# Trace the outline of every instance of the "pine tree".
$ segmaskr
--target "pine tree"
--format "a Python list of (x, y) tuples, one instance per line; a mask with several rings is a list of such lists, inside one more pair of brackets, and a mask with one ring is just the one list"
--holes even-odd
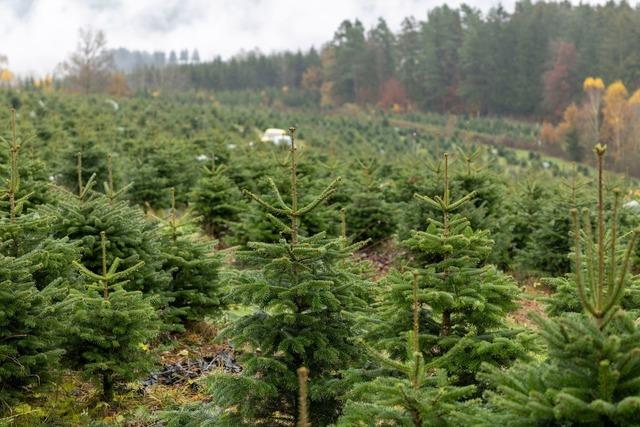
[(125, 279), (141, 268), (144, 262), (140, 261), (131, 267), (118, 271), (122, 261), (116, 257), (110, 264), (107, 248), (110, 244), (107, 240), (106, 234), (103, 230), (100, 234), (101, 260), (101, 268), (96, 272), (77, 262), (73, 264), (87, 280), (92, 282), (79, 289), (72, 289), (70, 298), (73, 302), (70, 306), (65, 335), (66, 358), (73, 366), (81, 369), (85, 375), (101, 383), (104, 401), (109, 402), (113, 399), (115, 385), (119, 382), (138, 378), (147, 371), (153, 362), (153, 358), (146, 350), (148, 341), (157, 335), (160, 324), (155, 310), (150, 300), (138, 291), (128, 291), (124, 289)]
[(171, 298), (167, 316), (183, 324), (202, 320), (208, 315), (214, 315), (223, 308), (221, 283), (219, 272), (221, 261), (219, 254), (214, 251), (214, 242), (201, 235), (197, 232), (197, 222), (200, 218), (193, 218), (189, 210), (178, 217), (176, 208), (175, 189), (171, 188), (171, 194), (172, 205), (169, 218), (162, 221), (163, 225), (162, 233), (166, 241), (162, 249), (165, 256), (163, 270), (170, 272), (172, 279), (166, 294)]
[[(454, 201), (450, 200), (448, 180), (448, 156), (444, 156), (444, 195), (434, 197), (415, 195), (418, 199), (440, 212), (441, 220), (430, 218), (426, 231), (412, 231), (412, 237), (403, 243), (414, 253), (415, 260), (421, 267), (421, 283), (419, 295), (421, 304), (420, 343), (427, 364), (431, 367), (444, 368), (453, 379), (454, 384), (466, 385), (476, 382), (475, 375), (483, 360), (498, 366), (506, 366), (516, 358), (524, 356), (526, 340), (518, 335), (518, 331), (508, 329), (505, 324), (505, 315), (514, 308), (518, 290), (512, 279), (500, 272), (494, 266), (483, 264), (493, 245), (487, 231), (473, 231), (466, 218), (453, 213), (476, 196), (473, 192)], [(378, 317), (383, 320), (369, 332), (371, 339), (381, 340), (381, 345), (396, 357), (402, 357), (402, 333), (411, 329), (411, 286), (405, 274), (391, 274), (384, 290), (388, 295), (382, 302)]]
[[(365, 295), (364, 281), (343, 267), (343, 263), (358, 246), (346, 246), (342, 238), (331, 238), (322, 233), (311, 236), (300, 235), (299, 220), (336, 192), (337, 179), (331, 183), (320, 195), (304, 206), (299, 206), (298, 180), (294, 131), (291, 127), (291, 163), (290, 204), (286, 203), (276, 185), (271, 181), (277, 203), (271, 204), (253, 193), (248, 195), (265, 209), (274, 222), (278, 223), (286, 236), (276, 243), (248, 243), (248, 250), (238, 253), (238, 258), (247, 269), (233, 280), (230, 301), (252, 308), (252, 312), (240, 318), (221, 333), (220, 339), (230, 339), (235, 348), (246, 350), (239, 359), (244, 369), (240, 377), (216, 373), (209, 379), (208, 388), (214, 403), (221, 408), (233, 408), (222, 413), (216, 422), (222, 425), (252, 425), (295, 421), (298, 413), (298, 382), (296, 370), (303, 365), (310, 371), (309, 401), (311, 425), (325, 425), (337, 418), (339, 405), (335, 389), (338, 371), (362, 357), (358, 346), (351, 341), (355, 334), (354, 312), (363, 308)], [(276, 218), (276, 215), (289, 217), (290, 226)]]
[[(633, 316), (621, 309), (620, 305), (637, 240), (638, 230), (624, 236), (618, 236), (617, 221), (618, 201), (614, 203), (610, 228), (605, 227), (603, 179), (603, 158), (606, 148), (599, 144), (595, 147), (598, 160), (598, 202), (596, 234), (594, 239), (588, 208), (583, 210), (581, 222), (576, 208), (571, 211), (573, 225), (575, 277), (583, 313), (569, 313), (556, 318), (547, 319), (536, 317), (540, 335), (546, 343), (549, 355), (545, 360), (516, 366), (506, 371), (487, 366), (483, 378), (495, 387), (495, 391), (488, 393), (489, 403), (497, 412), (484, 412), (468, 417), (465, 421), (475, 425), (481, 425), (552, 426), (577, 425), (594, 426), (637, 425), (640, 414), (640, 330)], [(626, 241), (626, 248), (619, 263), (617, 256), (621, 239)]]
[[(419, 427), (448, 425), (449, 414), (455, 410), (456, 401), (472, 393), (475, 386), (451, 387), (445, 371), (441, 370), (434, 373), (426, 366), (424, 357), (420, 349), (420, 306), (418, 284), (418, 275), (414, 272), (412, 283), (412, 330), (406, 334), (406, 354), (402, 361), (391, 359), (369, 348), (369, 352), (382, 368), (368, 374), (374, 378), (367, 381), (356, 381), (355, 385), (346, 395), (347, 402), (344, 412), (337, 425), (343, 426), (394, 425)], [(351, 376), (362, 376), (358, 370), (353, 370)]]
[(240, 192), (235, 185), (226, 175), (226, 167), (223, 165), (215, 166), (213, 163), (210, 168), (203, 167), (204, 175), (197, 181), (196, 185), (191, 194), (190, 198), (195, 212), (200, 215), (203, 227), (206, 232), (213, 237), (220, 238), (229, 232), (230, 225), (238, 221), (238, 215), (244, 208), (242, 201)]

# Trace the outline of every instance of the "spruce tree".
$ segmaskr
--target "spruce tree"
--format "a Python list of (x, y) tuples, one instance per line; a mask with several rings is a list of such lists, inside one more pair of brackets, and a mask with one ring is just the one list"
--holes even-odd
[[(343, 414), (336, 425), (341, 426), (356, 426), (389, 425), (422, 427), (448, 425), (449, 416), (456, 408), (456, 401), (472, 393), (475, 387), (471, 385), (463, 387), (450, 386), (445, 370), (434, 371), (426, 366), (424, 357), (420, 349), (420, 305), (417, 273), (414, 273), (412, 283), (412, 330), (406, 334), (406, 356), (401, 360), (394, 360), (372, 349), (368, 352), (383, 368), (367, 374), (373, 378), (363, 381), (356, 380), (356, 384), (346, 395), (347, 402)], [(357, 377), (362, 375), (354, 370), (351, 374)]]
[(240, 192), (233, 181), (226, 176), (226, 167), (223, 165), (215, 166), (213, 163), (210, 168), (203, 167), (204, 174), (196, 183), (195, 187), (192, 192), (190, 198), (194, 211), (200, 216), (202, 225), (207, 234), (216, 238), (220, 238), (229, 232), (230, 226), (234, 223), (238, 221), (238, 216), (244, 207)]
[[(298, 415), (298, 382), (296, 372), (302, 365), (310, 370), (309, 389), (310, 421), (312, 425), (325, 425), (335, 420), (340, 412), (335, 383), (339, 378), (338, 371), (362, 357), (359, 347), (351, 341), (355, 334), (354, 312), (363, 308), (366, 289), (363, 280), (344, 267), (344, 262), (358, 246), (345, 244), (344, 239), (329, 237), (324, 232), (311, 236), (301, 235), (299, 227), (300, 219), (330, 197), (336, 191), (337, 179), (307, 205), (299, 205), (298, 175), (296, 157), (295, 128), (291, 128), (290, 198), (288, 203), (271, 180), (276, 204), (271, 204), (253, 193), (248, 193), (283, 230), (283, 238), (277, 243), (248, 243), (248, 250), (238, 253), (238, 260), (247, 268), (232, 281), (230, 301), (251, 309), (251, 313), (240, 318), (222, 332), (219, 338), (229, 339), (236, 349), (244, 350), (239, 359), (243, 367), (241, 377), (215, 373), (208, 381), (208, 389), (215, 404), (224, 409), (215, 423), (222, 425), (247, 425), (285, 423), (294, 422)], [(278, 219), (275, 215), (288, 217), (289, 225)]]
[(157, 314), (149, 298), (144, 296), (140, 291), (125, 291), (126, 277), (131, 277), (135, 271), (140, 269), (145, 262), (141, 262), (120, 271), (121, 259), (116, 257), (110, 263), (107, 249), (110, 244), (107, 239), (106, 234), (103, 230), (100, 234), (101, 264), (98, 273), (77, 262), (73, 264), (88, 282), (80, 288), (71, 290), (68, 318), (65, 334), (66, 359), (75, 367), (81, 369), (84, 374), (101, 384), (103, 401), (110, 402), (113, 398), (115, 385), (119, 382), (135, 379), (144, 374), (153, 363), (153, 359), (147, 350), (147, 342), (157, 335), (160, 325)]
[[(571, 211), (573, 226), (575, 276), (582, 313), (567, 313), (555, 318), (536, 317), (540, 335), (546, 343), (549, 356), (544, 360), (515, 366), (506, 371), (487, 366), (483, 378), (496, 389), (487, 395), (492, 412), (483, 412), (467, 417), (465, 421), (474, 425), (554, 426), (578, 425), (591, 426), (622, 426), (637, 425), (640, 418), (640, 331), (634, 316), (621, 309), (620, 305), (631, 264), (639, 230), (618, 237), (617, 220), (618, 201), (614, 202), (611, 224), (609, 230), (605, 225), (605, 216), (603, 182), (603, 158), (606, 148), (599, 144), (595, 148), (598, 160), (598, 185), (597, 220), (594, 237), (588, 208), (582, 211), (582, 222), (576, 208)], [(620, 241), (627, 241), (622, 259), (617, 259)]]
[[(411, 250), (417, 264), (421, 267), (421, 282), (419, 296), (421, 304), (420, 343), (427, 364), (431, 367), (444, 368), (452, 377), (454, 384), (472, 384), (483, 360), (498, 366), (506, 366), (518, 357), (524, 356), (526, 340), (517, 331), (507, 328), (505, 320), (506, 314), (516, 307), (515, 300), (518, 294), (518, 288), (512, 279), (485, 262), (493, 244), (487, 231), (474, 231), (466, 218), (453, 213), (476, 196), (473, 192), (454, 201), (450, 200), (448, 180), (448, 157), (445, 153), (443, 195), (434, 197), (415, 195), (419, 199), (441, 214), (441, 219), (429, 218), (426, 231), (412, 231), (412, 236), (403, 244)], [(410, 277), (399, 273), (391, 273), (383, 289), (385, 296), (380, 305), (379, 322), (369, 332), (370, 340), (379, 340), (381, 347), (389, 351), (396, 357), (403, 357), (403, 332), (411, 330), (412, 314)]]

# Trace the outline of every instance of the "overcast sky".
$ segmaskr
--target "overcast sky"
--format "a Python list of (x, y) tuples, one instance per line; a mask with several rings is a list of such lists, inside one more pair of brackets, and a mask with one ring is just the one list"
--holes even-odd
[[(317, 47), (329, 40), (342, 20), (358, 18), (369, 28), (382, 15), (393, 30), (397, 30), (403, 18), (412, 15), (423, 20), (426, 16), (427, 10), (441, 4), (445, 0), (0, 0), (0, 53), (8, 56), (11, 69), (21, 74), (40, 74), (50, 71), (75, 48), (79, 28), (88, 26), (106, 31), (109, 47), (145, 50), (198, 49), (202, 60), (210, 59), (215, 55), (229, 57), (242, 49), (249, 50), (257, 48), (266, 53), (277, 50)], [(467, 4), (486, 10), (498, 4), (498, 0), (466, 0)], [(503, 4), (510, 10), (515, 0), (503, 0)], [(461, 1), (447, 1), (450, 6), (458, 6)]]

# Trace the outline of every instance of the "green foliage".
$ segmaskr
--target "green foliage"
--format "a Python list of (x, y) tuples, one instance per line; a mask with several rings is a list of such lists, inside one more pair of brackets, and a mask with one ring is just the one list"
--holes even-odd
[(241, 196), (240, 192), (232, 181), (225, 175), (226, 167), (222, 165), (216, 167), (212, 165), (211, 168), (203, 168), (204, 174), (197, 182), (190, 196), (191, 204), (194, 210), (201, 218), (202, 225), (207, 234), (219, 238), (228, 233), (232, 223), (237, 223), (239, 213), (243, 211), (246, 207), (242, 202)]
[[(272, 191), (272, 181), (279, 189), (289, 185), (290, 178), (287, 172), (287, 165), (291, 159), (282, 155), (283, 147), (263, 146), (245, 153), (247, 158), (242, 157), (242, 163), (234, 166), (242, 168), (242, 172), (238, 179), (242, 188), (256, 194), (264, 194), (263, 199), (271, 204), (278, 203)], [(281, 227), (273, 219), (286, 220), (282, 213), (273, 212), (273, 216), (265, 216), (260, 206), (255, 204), (247, 204), (239, 216), (239, 222), (232, 227), (233, 241), (243, 245), (250, 241), (275, 242), (279, 241), (281, 237)], [(314, 194), (321, 193), (333, 180), (328, 172), (333, 172), (328, 168), (322, 168), (321, 159), (313, 158), (312, 154), (307, 152), (305, 147), (304, 155), (312, 158), (309, 162), (302, 163), (298, 170), (297, 184), (301, 190), (299, 196), (299, 203), (305, 205), (314, 201)], [(336, 205), (346, 203), (344, 195), (317, 207), (300, 218), (299, 224), (300, 230), (310, 235), (324, 231), (330, 234), (338, 234), (338, 218)], [(282, 198), (286, 203), (291, 203), (290, 194), (282, 194)]]
[[(523, 202), (531, 208), (523, 217), (530, 220), (528, 225), (524, 225), (521, 220), (519, 230), (526, 230), (527, 235), (522, 235), (516, 254), (516, 263), (521, 271), (530, 273), (560, 275), (568, 273), (570, 269), (570, 258), (558, 254), (569, 254), (571, 247), (570, 233), (571, 229), (571, 222), (566, 213), (569, 209), (584, 207), (586, 203), (583, 188), (585, 184), (575, 171), (570, 179), (563, 179), (560, 184), (553, 187), (548, 191), (540, 191), (538, 183), (530, 185), (528, 195), (524, 199), (530, 202)], [(517, 209), (519, 215), (523, 210)]]
[(156, 225), (146, 219), (141, 210), (130, 206), (127, 202), (120, 200), (111, 200), (107, 197), (96, 193), (86, 194), (90, 192), (90, 186), (81, 198), (70, 194), (57, 206), (47, 206), (46, 212), (52, 217), (51, 227), (54, 236), (79, 243), (83, 265), (95, 272), (102, 266), (100, 232), (109, 233), (109, 242), (108, 253), (109, 259), (121, 258), (123, 268), (129, 268), (141, 261), (145, 264), (132, 273), (126, 286), (127, 290), (139, 290), (147, 294), (157, 294), (162, 297), (163, 304), (167, 302), (168, 296), (163, 294), (167, 289), (171, 278), (169, 273), (162, 268), (164, 260), (159, 233)]
[(380, 167), (376, 167), (375, 162), (360, 162), (359, 167), (349, 177), (345, 186), (349, 198), (344, 208), (345, 210), (346, 226), (348, 235), (356, 241), (370, 240), (373, 244), (390, 237), (395, 232), (397, 212), (394, 204), (389, 202), (389, 182), (384, 180)]
[[(59, 406), (38, 403), (52, 397), (49, 373), (55, 374), (62, 344), (68, 350), (60, 366), (68, 371), (77, 368), (97, 382), (118, 385), (138, 378), (154, 359), (146, 345), (157, 331), (213, 316), (216, 326), (226, 326), (218, 341), (232, 344), (244, 371), (237, 376), (217, 371), (202, 383), (207, 402), (187, 406), (161, 416), (167, 425), (264, 425), (304, 423), (304, 402), (309, 402), (310, 424), (412, 425), (416, 408), (424, 425), (571, 424), (573, 396), (582, 400), (575, 424), (631, 424), (633, 410), (622, 404), (634, 390), (636, 332), (631, 322), (640, 303), (636, 276), (620, 274), (638, 216), (612, 197), (603, 202), (620, 215), (604, 214), (605, 222), (618, 225), (614, 252), (613, 230), (604, 233), (604, 274), (598, 273), (599, 241), (588, 237), (589, 224), (580, 233), (581, 277), (570, 274), (572, 225), (565, 211), (585, 206), (579, 176), (560, 161), (508, 147), (534, 140), (538, 133), (534, 124), (494, 118), (413, 113), (399, 114), (371, 112), (352, 106), (337, 115), (241, 105), (249, 99), (278, 103), (280, 88), (262, 94), (184, 94), (158, 97), (145, 94), (120, 100), (117, 112), (102, 97), (25, 91), (0, 94), (3, 105), (17, 95), (22, 106), (0, 163), (0, 308), (0, 359), (0, 397), (10, 404), (11, 416), (0, 423), (107, 424), (95, 419), (106, 405), (84, 412), (68, 409), (72, 399), (84, 400), (83, 390), (67, 390)], [(518, 291), (513, 280), (490, 262), (515, 274), (555, 275), (547, 281), (556, 292), (547, 301), (547, 313), (560, 319), (536, 322), (546, 347), (534, 348), (531, 335), (509, 327), (528, 306), (507, 321), (504, 316), (517, 305)], [(409, 73), (423, 66), (397, 61), (386, 47), (393, 39), (381, 21), (364, 39), (363, 65), (378, 56), (376, 69), (345, 68), (366, 76), (366, 84), (354, 88), (355, 102), (371, 102), (378, 79), (388, 76), (390, 62)], [(431, 30), (405, 22), (400, 45), (431, 55), (438, 45), (450, 53), (457, 40), (435, 39), (458, 20), (485, 32), (467, 9), (457, 18), (456, 11), (438, 10)], [(257, 142), (261, 131), (284, 121), (308, 123), (308, 131), (295, 141), (305, 159), (300, 166), (284, 155), (288, 147)], [(128, 275), (110, 283), (108, 302), (99, 283), (103, 262), (100, 232), (110, 237), (105, 249), (107, 267), (116, 263)], [(492, 144), (495, 150), (459, 150), (451, 179), (438, 153), (458, 145)], [(351, 257), (361, 246), (347, 244), (347, 236), (387, 240), (381, 253), (376, 246)], [(454, 105), (460, 98), (441, 90), (422, 95), (421, 102)], [(417, 293), (418, 333), (413, 334), (413, 283), (406, 267), (420, 270)], [(208, 233), (223, 237), (223, 247), (234, 243), (225, 266)], [(80, 187), (67, 192), (54, 183), (77, 186), (77, 150), (83, 151)], [(309, 367), (308, 399), (300, 399), (303, 388), (295, 372)], [(433, 80), (419, 79), (413, 89), (448, 78), (432, 63)], [(202, 153), (213, 153), (224, 167), (202, 168)], [(108, 411), (119, 411), (120, 402), (139, 400), (133, 391), (118, 397)], [(599, 321), (584, 316), (580, 288)], [(143, 421), (120, 414), (110, 422), (132, 424)], [(601, 362), (610, 364), (611, 377), (599, 378)], [(339, 208), (345, 208), (346, 233), (340, 233)], [(344, 190), (336, 194), (335, 175), (345, 176)], [(610, 305), (628, 311), (607, 315), (600, 311)], [(164, 349), (175, 335), (160, 335), (158, 345)], [(598, 310), (599, 276), (605, 278), (603, 297)], [(598, 215), (579, 215), (582, 223), (599, 221)], [(343, 89), (362, 76), (344, 75)], [(24, 358), (19, 369), (2, 356)], [(418, 353), (405, 344), (417, 336)], [(96, 176), (108, 183), (94, 192)], [(236, 188), (255, 201), (245, 204)], [(170, 187), (177, 187), (177, 202), (169, 196)], [(614, 392), (609, 401), (604, 391), (610, 384)], [(135, 179), (134, 186), (120, 186), (125, 179)], [(502, 94), (487, 93), (489, 104)], [(487, 19), (497, 26), (500, 12)], [(591, 169), (580, 165), (580, 174), (589, 175)], [(190, 215), (192, 209), (203, 218), (201, 223)], [(414, 192), (443, 197), (413, 197)], [(0, 121), (9, 116), (0, 108)]]
[[(78, 257), (78, 248), (65, 238), (57, 239), (51, 237), (50, 216), (40, 211), (39, 206), (44, 203), (50, 203), (56, 198), (49, 195), (52, 191), (48, 183), (44, 185), (27, 172), (27, 176), (24, 180), (25, 168), (21, 167), (24, 162), (20, 155), (21, 151), (28, 140), (18, 135), (14, 115), (12, 119), (12, 136), (8, 139), (0, 138), (8, 146), (8, 170), (0, 176), (6, 176), (6, 185), (0, 189), (0, 242), (5, 242), (2, 252), (7, 256), (16, 257), (28, 255), (34, 267), (31, 274), (37, 288), (42, 289), (58, 279), (70, 279), (72, 275), (69, 264)], [(27, 164), (33, 165), (32, 161)]]
[(56, 183), (63, 186), (78, 195), (81, 189), (93, 175), (104, 179), (108, 176), (107, 163), (107, 152), (103, 146), (96, 143), (94, 138), (78, 138), (68, 145), (61, 157), (63, 163), (59, 167), (59, 171), (56, 178)]
[(640, 411), (639, 391), (640, 377), (640, 349), (637, 344), (639, 331), (635, 317), (619, 308), (627, 284), (626, 275), (631, 266), (630, 261), (638, 231), (633, 231), (620, 264), (616, 260), (618, 253), (617, 243), (618, 237), (617, 221), (618, 195), (614, 203), (610, 229), (605, 228), (603, 184), (603, 159), (605, 147), (597, 145), (595, 149), (598, 159), (598, 209), (595, 241), (588, 209), (583, 210), (583, 225), (581, 229), (577, 210), (572, 208), (574, 248), (574, 274), (578, 298), (584, 313), (565, 313), (553, 319), (536, 318), (540, 334), (547, 346), (549, 356), (544, 360), (516, 366), (506, 372), (487, 365), (483, 378), (496, 388), (486, 396), (495, 413), (484, 412), (479, 418), (472, 414), (468, 422), (479, 425), (494, 425), (498, 423), (527, 426), (544, 425), (636, 425)]
[[(235, 410), (223, 412), (221, 423), (240, 425), (251, 425), (257, 422), (273, 423), (277, 420), (295, 420), (297, 416), (297, 369), (303, 365), (311, 371), (309, 396), (311, 424), (324, 425), (337, 418), (339, 405), (333, 383), (338, 380), (337, 371), (361, 358), (360, 348), (351, 341), (355, 334), (355, 323), (352, 316), (353, 312), (364, 308), (365, 282), (343, 265), (357, 246), (347, 246), (342, 238), (331, 238), (322, 233), (307, 237), (300, 235), (298, 220), (336, 192), (335, 181), (307, 205), (298, 206), (297, 167), (295, 155), (295, 141), (291, 143), (291, 205), (286, 204), (276, 186), (272, 185), (276, 204), (271, 204), (255, 194), (249, 194), (290, 237), (275, 243), (249, 242), (247, 250), (238, 253), (238, 259), (246, 269), (232, 279), (229, 301), (251, 308), (251, 312), (236, 321), (221, 333), (220, 338), (228, 338), (237, 349), (246, 349), (240, 357), (243, 370), (241, 377), (215, 373), (208, 381), (208, 388), (214, 402), (222, 408), (234, 406)], [(278, 220), (275, 215), (290, 217), (290, 226)]]
[[(526, 350), (521, 339), (517, 339), (518, 332), (506, 328), (505, 317), (508, 312), (516, 307), (515, 300), (518, 294), (518, 289), (510, 278), (484, 262), (490, 251), (492, 242), (485, 231), (472, 231), (468, 219), (452, 213), (474, 198), (473, 192), (455, 201), (450, 200), (448, 184), (448, 162), (445, 154), (444, 173), (444, 193), (442, 197), (415, 196), (434, 209), (440, 211), (443, 220), (430, 219), (426, 231), (412, 231), (412, 237), (403, 243), (413, 251), (416, 262), (421, 266), (421, 283), (419, 295), (423, 320), (420, 327), (421, 348), (430, 366), (445, 368), (458, 384), (470, 384), (475, 382), (475, 375), (482, 360), (500, 366), (508, 365), (515, 358), (524, 356)], [(411, 314), (409, 293), (411, 288), (402, 277), (395, 275), (390, 281), (387, 297), (381, 304), (382, 310), (380, 318), (384, 318), (387, 324), (373, 331), (374, 336), (380, 334), (390, 341), (385, 345), (389, 350), (399, 349), (397, 341), (392, 338), (402, 331), (406, 331)]]
[(64, 337), (64, 345), (67, 351), (65, 359), (73, 366), (81, 369), (84, 374), (102, 384), (104, 401), (109, 402), (113, 399), (114, 385), (120, 382), (138, 378), (147, 371), (153, 362), (153, 358), (145, 349), (146, 342), (158, 334), (160, 323), (157, 318), (157, 314), (150, 300), (139, 291), (128, 291), (124, 289), (126, 278), (142, 267), (143, 261), (120, 271), (121, 259), (116, 257), (109, 266), (108, 259), (106, 232), (102, 231), (100, 244), (101, 248), (101, 268), (97, 273), (78, 263), (73, 263), (79, 271), (90, 283), (71, 291)]
[[(342, 416), (337, 423), (338, 426), (393, 425), (406, 426), (442, 426), (447, 425), (451, 413), (456, 410), (456, 401), (472, 393), (475, 386), (451, 387), (445, 371), (439, 371), (433, 376), (426, 367), (424, 357), (420, 351), (419, 336), (419, 328), (420, 318), (417, 274), (414, 273), (412, 288), (413, 324), (411, 333), (407, 333), (405, 362), (390, 359), (370, 349), (370, 355), (389, 372), (374, 372), (374, 376), (366, 381), (355, 380), (355, 384), (346, 395), (347, 402)], [(347, 373), (347, 378), (363, 376), (356, 370)], [(399, 372), (399, 376), (393, 374)]]
[(135, 156), (136, 162), (128, 177), (132, 184), (129, 194), (130, 198), (134, 203), (155, 208), (166, 208), (170, 207), (169, 189), (174, 187), (179, 196), (178, 203), (185, 206), (188, 202), (188, 195), (197, 180), (198, 167), (193, 164), (197, 161), (197, 148), (187, 142), (167, 141), (157, 141), (159, 142), (142, 144), (137, 147), (137, 152)]
[(192, 218), (191, 212), (187, 211), (178, 218), (175, 203), (175, 190), (172, 188), (172, 204), (170, 218), (163, 220), (162, 233), (165, 241), (162, 248), (165, 259), (162, 268), (171, 274), (171, 281), (166, 293), (170, 300), (167, 317), (185, 323), (203, 320), (207, 316), (218, 315), (223, 307), (222, 298), (223, 294), (219, 273), (221, 258), (219, 253), (214, 252), (214, 242), (199, 234), (195, 224), (198, 218)]
[(629, 313), (618, 312), (602, 330), (596, 324), (591, 316), (580, 314), (567, 314), (556, 320), (537, 319), (540, 333), (548, 348), (549, 358), (543, 362), (516, 366), (506, 372), (489, 366), (481, 377), (496, 388), (496, 392), (490, 392), (487, 396), (496, 413), (491, 415), (485, 413), (480, 417), (467, 420), (470, 425), (495, 425), (499, 423), (516, 426), (561, 426), (569, 424), (592, 426), (607, 425), (635, 425), (639, 413), (638, 388), (640, 373), (640, 349), (637, 345), (640, 331)]
[(56, 365), (61, 352), (56, 345), (54, 333), (59, 326), (57, 312), (59, 294), (57, 286), (63, 278), (67, 278), (68, 264), (76, 258), (77, 252), (66, 240), (51, 239), (47, 234), (46, 219), (25, 211), (32, 193), (23, 193), (19, 153), (25, 141), (16, 134), (15, 111), (12, 118), (12, 135), (8, 140), (0, 137), (0, 141), (6, 144), (8, 149), (8, 176), (0, 194), (0, 298), (0, 385), (0, 414), (4, 413), (15, 400), (43, 385), (57, 372)]
[[(0, 402), (0, 415), (4, 412), (10, 404), (35, 387), (45, 384), (55, 371), (61, 351), (56, 349), (53, 334), (57, 324), (57, 318), (50, 290), (38, 291), (32, 277), (33, 272), (39, 267), (30, 256), (10, 257), (0, 254), (0, 327)], [(0, 249), (4, 249), (5, 245), (11, 242), (5, 242)]]

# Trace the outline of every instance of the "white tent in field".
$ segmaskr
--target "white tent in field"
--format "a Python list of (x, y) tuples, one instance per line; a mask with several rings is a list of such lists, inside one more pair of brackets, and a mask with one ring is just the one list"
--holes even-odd
[(271, 142), (276, 145), (284, 144), (291, 145), (291, 138), (287, 131), (280, 129), (274, 128), (266, 129), (261, 139), (262, 142)]

